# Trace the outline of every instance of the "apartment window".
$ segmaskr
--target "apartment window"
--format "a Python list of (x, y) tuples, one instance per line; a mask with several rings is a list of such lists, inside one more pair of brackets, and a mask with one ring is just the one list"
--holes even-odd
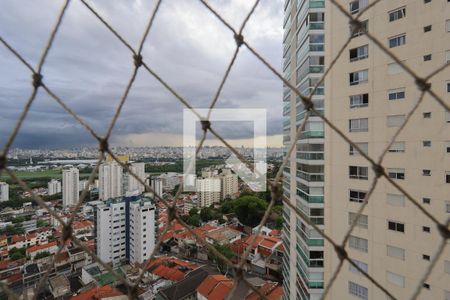
[(387, 256), (398, 259), (403, 260), (405, 260), (405, 250), (401, 248), (393, 246), (387, 245)]
[[(365, 154), (368, 154), (368, 143), (366, 142), (362, 143), (355, 143), (355, 145), (359, 147)], [(351, 144), (349, 146), (349, 155), (355, 156), (359, 156), (360, 154), (358, 150)]]
[[(368, 273), (368, 264), (364, 263), (364, 262), (354, 259), (351, 260), (362, 270), (367, 273)], [(358, 273), (360, 272), (356, 267), (349, 263), (349, 271), (350, 271), (354, 273)]]
[(402, 66), (400, 64), (396, 63), (392, 63), (388, 64), (388, 74), (391, 75), (395, 75), (404, 72), (404, 70)]
[(394, 142), (390, 147), (388, 151), (388, 152), (395, 153), (401, 153), (405, 152), (405, 142)]
[(446, 152), (449, 153), (450, 153), (450, 141), (447, 141), (446, 144), (445, 149), (446, 147)]
[(392, 116), (387, 116), (387, 126), (390, 127), (400, 127), (403, 123), (405, 119), (405, 115), (390, 115)]
[[(448, 82), (446, 83), (447, 87), (447, 92), (449, 92), (450, 94), (450, 82)], [(450, 114), (448, 111), (447, 114), (447, 122), (450, 122), (450, 118), (448, 117)]]
[[(357, 221), (356, 222), (356, 226), (358, 227), (367, 229), (368, 227), (368, 216), (366, 215), (361, 214)], [(356, 213), (350, 212), (349, 211), (348, 220), (349, 225), (353, 224), (353, 223), (356, 218), (358, 214)]]
[(365, 45), (355, 48), (349, 50), (350, 60), (350, 62), (356, 61), (364, 59), (368, 57), (368, 45)]
[(425, 198), (422, 198), (423, 203), (426, 204), (430, 204), (431, 203), (431, 199), (429, 198), (423, 197)]
[(429, 255), (423, 254), (422, 256), (423, 260), (430, 261), (430, 256)]
[(446, 213), (450, 213), (450, 201), (446, 201), (445, 206), (446, 204)]
[[(349, 201), (351, 202), (355, 202), (360, 203), (364, 202), (364, 200), (366, 196), (367, 192), (363, 191), (353, 190), (349, 190)], [(449, 203), (449, 207), (450, 209), (450, 205)]]
[(349, 167), (349, 177), (355, 179), (360, 179), (367, 180), (368, 178), (368, 167), (350, 166)]
[(368, 106), (369, 98), (369, 96), (366, 92), (365, 94), (361, 94), (355, 95), (350, 96), (350, 108), (363, 107)]
[(368, 5), (368, 0), (355, 0), (349, 3), (350, 8), (349, 9), (351, 14), (355, 14), (357, 13)]
[(405, 228), (404, 224), (399, 222), (391, 221), (388, 220), (388, 229), (390, 230), (404, 233), (405, 232)]
[(423, 58), (424, 61), (431, 61), (432, 57), (432, 55), (430, 54), (426, 54), (428, 55), (424, 55)]
[(353, 282), (349, 281), (349, 287), (348, 285), (349, 290), (349, 294), (350, 294), (360, 299), (364, 300), (368, 300), (368, 289), (365, 287)]
[(360, 70), (362, 71), (353, 72), (349, 74), (349, 81), (351, 86), (356, 85), (357, 85), (368, 82), (368, 70)]
[(431, 0), (424, 0), (424, 2), (425, 4), (430, 3), (431, 3)]
[(400, 35), (399, 35), (389, 38), (389, 47), (392, 48), (400, 46), (405, 44), (406, 42), (406, 34), (402, 34)]
[(350, 235), (349, 240), (349, 247), (363, 252), (368, 252), (368, 240), (366, 239)]
[(422, 175), (425, 176), (431, 176), (431, 170), (427, 169), (423, 169), (422, 171)]
[(392, 89), (388, 91), (388, 99), (391, 100), (397, 100), (404, 99), (405, 97), (405, 88), (399, 88), (397, 89)]
[(389, 205), (403, 207), (405, 206), (405, 196), (401, 194), (387, 194), (387, 202)]
[(426, 233), (430, 233), (431, 232), (431, 228), (427, 226), (422, 226), (422, 231)]
[(427, 289), (430, 289), (430, 285), (427, 283), (423, 283), (423, 287)]
[(424, 32), (430, 32), (432, 29), (432, 25), (429, 25), (424, 27)]
[(423, 114), (423, 118), (431, 118), (431, 112), (424, 112)]
[(388, 168), (387, 170), (389, 178), (404, 180), (405, 178), (405, 169), (401, 168)]
[(406, 15), (406, 7), (401, 7), (403, 8), (399, 8), (390, 12), (389, 13), (389, 21), (392, 22), (399, 19), (404, 18)]
[(431, 141), (423, 141), (423, 147), (431, 147)]
[(358, 30), (354, 31), (354, 29), (351, 25), (350, 28), (350, 34), (352, 38), (357, 37), (364, 34), (364, 33), (368, 31), (368, 20), (365, 20), (361, 22), (361, 26)]
[(450, 183), (450, 171), (447, 171), (446, 174), (446, 183)]
[(350, 119), (349, 122), (349, 131), (352, 132), (367, 132), (368, 130), (368, 118), (361, 118), (357, 119)]
[(396, 285), (400, 287), (404, 287), (405, 285), (405, 277), (401, 275), (391, 272), (387, 271), (387, 280), (391, 283)]

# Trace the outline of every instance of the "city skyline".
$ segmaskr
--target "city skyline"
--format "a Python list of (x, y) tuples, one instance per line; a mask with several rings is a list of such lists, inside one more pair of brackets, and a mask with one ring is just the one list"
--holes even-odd
[[(131, 70), (128, 63), (132, 58), (125, 47), (119, 44), (113, 35), (103, 29), (101, 25), (79, 1), (72, 1), (63, 22), (53, 50), (44, 69), (45, 82), (82, 118), (96, 130), (104, 133), (112, 118)], [(208, 108), (235, 47), (226, 30), (197, 0), (178, 3), (168, 1), (162, 4), (143, 50), (143, 57), (149, 60), (157, 72), (197, 108)], [(171, 94), (147, 74), (140, 74), (113, 132), (111, 144), (135, 146), (182, 145), (182, 122), (183, 108)], [(217, 108), (268, 108), (268, 143), (277, 146), (281, 146), (281, 107), (276, 100), (282, 87), (280, 81), (248, 52), (243, 50), (238, 58), (217, 104)], [(69, 147), (83, 145), (96, 145), (96, 141), (50, 98), (39, 93), (13, 146), (24, 148), (43, 147)], [(0, 34), (7, 40), (11, 40), (14, 47), (32, 64), (38, 59), (42, 46), (53, 23), (60, 4), (53, 1), (28, 2), (26, 6), (15, 2), (6, 2), (0, 14)], [(0, 74), (0, 82), (3, 92), (0, 96), (0, 103), (4, 109), (0, 110), (0, 144), (4, 143), (14, 125), (28, 95), (29, 87), (29, 76), (19, 62), (14, 60), (5, 48), (0, 47), (0, 67), (9, 70), (7, 74)], [(243, 33), (275, 66), (280, 66), (282, 21), (281, 0), (276, 0), (259, 7)], [(132, 43), (136, 45), (150, 12), (154, 5), (154, 1), (137, 1), (128, 6), (123, 2), (96, 1), (95, 6), (107, 20), (111, 21)], [(215, 7), (235, 26), (240, 24), (251, 7), (251, 2), (232, 1), (215, 3)], [(229, 140), (237, 139), (238, 144), (251, 145), (252, 132), (246, 124), (235, 125), (217, 122), (214, 127)], [(207, 143), (221, 144), (209, 134)], [(209, 23), (209, 28), (202, 27), (203, 23)], [(199, 86), (193, 82), (203, 82)]]

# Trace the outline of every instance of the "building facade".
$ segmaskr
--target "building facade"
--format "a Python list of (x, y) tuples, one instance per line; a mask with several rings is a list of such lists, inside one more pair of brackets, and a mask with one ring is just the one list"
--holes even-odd
[(53, 179), (49, 182), (48, 183), (48, 195), (54, 195), (60, 193), (61, 193), (61, 182), (57, 180)]
[(118, 163), (114, 161), (104, 163), (99, 166), (99, 200), (106, 200), (112, 198), (121, 197), (123, 194), (123, 169)]
[[(421, 96), (414, 79), (366, 36), (357, 31), (351, 33), (347, 18), (331, 4), (326, 3), (325, 34), (326, 63), (331, 62), (349, 36), (354, 36), (325, 81), (325, 113), (329, 119), (365, 152), (376, 161), (387, 147), (387, 152), (382, 163), (390, 178), (400, 185), (440, 222), (445, 223), (449, 216), (450, 184), (447, 175), (450, 170), (450, 155), (447, 144), (450, 139), (450, 124), (449, 113), (430, 96), (426, 94), (417, 109), (393, 144), (389, 146), (391, 140)], [(355, 263), (372, 276), (398, 299), (410, 299), (441, 242), (441, 237), (434, 223), (384, 178), (380, 178), (361, 217), (357, 222), (346, 247), (349, 255)], [(404, 63), (422, 77), (430, 74), (450, 61), (450, 2), (446, 1), (381, 1), (360, 16), (365, 28)], [(325, 128), (325, 230), (335, 241), (342, 241), (374, 179), (375, 175), (369, 163), (332, 130)], [(329, 294), (329, 299), (346, 299), (352, 297), (363, 299), (386, 299), (386, 295), (346, 262)], [(448, 245), (422, 289), (419, 299), (450, 299), (450, 249)], [(448, 68), (429, 79), (433, 91), (449, 104), (450, 96), (450, 69)], [(325, 283), (340, 262), (332, 250), (327, 245), (325, 260)], [(359, 0), (355, 1), (339, 1), (354, 17), (372, 1)]]
[[(324, 41), (325, 37), (324, 24), (325, 0), (286, 0), (284, 8), (285, 13), (284, 24), (283, 49), (283, 76), (304, 95), (308, 96), (323, 74), (324, 70)], [(290, 202), (316, 223), (319, 227), (323, 228), (324, 200), (324, 123), (316, 116), (310, 115), (299, 139), (284, 171), (283, 194)], [(291, 209), (285, 205), (283, 209), (284, 226), (282, 232), (282, 237), (285, 247), (282, 272), (284, 279), (283, 283), (284, 299), (319, 299), (324, 287), (324, 267), (323, 263), (324, 249), (324, 241), (319, 234)], [(295, 138), (297, 129), (302, 123), (305, 117), (306, 111), (301, 99), (284, 84), (283, 89), (283, 142), (286, 149)], [(323, 83), (316, 91), (312, 99), (317, 110), (323, 113), (325, 99)]]
[(155, 208), (150, 198), (138, 197), (118, 197), (120, 198), (110, 199), (103, 204), (97, 206), (96, 220), (97, 248), (97, 254), (103, 261), (117, 265), (124, 261), (128, 261), (133, 264), (139, 264), (145, 261), (149, 257), (155, 246)]
[(217, 177), (208, 177), (210, 178), (197, 179), (196, 182), (197, 195), (198, 197), (200, 207), (208, 207), (215, 203), (219, 203), (221, 199), (221, 179)]
[(234, 196), (238, 191), (238, 177), (236, 174), (232, 173), (230, 169), (222, 169), (222, 173), (219, 177), (221, 180), (221, 200), (223, 200), (227, 198), (233, 198)]
[(74, 206), (78, 203), (79, 199), (79, 171), (76, 167), (62, 170), (62, 185), (63, 207), (65, 208)]
[[(440, 222), (445, 223), (450, 213), (450, 114), (426, 93), (414, 114), (393, 144), (389, 143), (421, 96), (414, 79), (398, 64), (362, 33), (367, 29), (403, 62), (422, 76), (426, 76), (450, 61), (450, 1), (381, 1), (360, 16), (363, 29), (351, 31), (348, 18), (332, 3), (318, 0), (286, 0), (285, 4), (283, 66), (285, 78), (307, 96), (323, 74), (324, 69), (337, 55), (349, 36), (351, 41), (312, 98), (316, 109), (321, 112), (365, 152), (376, 161), (389, 145), (383, 163), (389, 176), (413, 196)], [(300, 210), (337, 242), (341, 242), (371, 186), (375, 176), (369, 163), (334, 131), (312, 115), (308, 120), (284, 171), (284, 195)], [(435, 225), (404, 196), (386, 180), (380, 178), (366, 208), (349, 238), (346, 248), (353, 261), (401, 300), (410, 298), (442, 240)], [(333, 248), (327, 243), (292, 210), (285, 206), (283, 210), (284, 225), (282, 235), (286, 250), (283, 260), (284, 299), (318, 299), (340, 262)], [(386, 295), (345, 261), (327, 299), (386, 299)], [(450, 299), (450, 250), (447, 246), (429, 278), (423, 286), (419, 299)], [(283, 88), (284, 141), (286, 148), (295, 137), (295, 133), (305, 114), (303, 104), (288, 87)], [(447, 102), (450, 97), (450, 73), (448, 67), (429, 79), (433, 90)], [(366, 0), (341, 1), (339, 3), (354, 17), (373, 1)]]
[(8, 184), (4, 182), (0, 182), (0, 201), (8, 201), (9, 199), (9, 186)]
[[(128, 178), (128, 182), (127, 191), (130, 192), (136, 192), (141, 193), (145, 191), (145, 186), (138, 181), (135, 177), (130, 174), (127, 174)], [(129, 168), (130, 168), (131, 172), (132, 172), (136, 175), (137, 175), (144, 183), (146, 178), (145, 171), (145, 163), (132, 163)]]

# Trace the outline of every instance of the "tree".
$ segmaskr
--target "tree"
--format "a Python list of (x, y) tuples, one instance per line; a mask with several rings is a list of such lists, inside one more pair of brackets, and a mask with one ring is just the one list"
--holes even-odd
[(254, 227), (259, 224), (264, 214), (267, 207), (267, 203), (263, 200), (257, 197), (253, 196), (244, 196), (234, 200), (234, 211), (237, 217), (242, 224), (252, 227)]
[(203, 222), (207, 222), (213, 219), (213, 209), (209, 207), (205, 207), (201, 209), (200, 213), (200, 217)]
[(189, 225), (197, 227), (201, 225), (201, 220), (199, 215), (197, 213), (196, 215), (190, 216), (188, 217), (187, 222)]
[(26, 254), (26, 249), (24, 248), (12, 248), (8, 253), (11, 260), (16, 260), (21, 259), (26, 257), (25, 252)]
[(41, 227), (47, 226), (48, 224), (46, 221), (42, 220), (37, 220), (36, 225), (38, 228)]
[[(209, 250), (208, 253), (208, 259), (212, 261), (212, 262), (216, 264), (220, 272), (224, 273), (228, 272), (228, 267), (229, 267), (224, 260), (214, 253), (213, 251)], [(222, 245), (215, 243), (214, 246), (215, 247), (217, 251), (230, 260), (230, 259), (234, 257), (234, 252), (233, 252), (228, 244)]]
[(189, 215), (189, 216), (193, 217), (191, 216), (196, 215), (198, 214), (198, 209), (195, 207), (194, 206), (191, 210), (190, 208)]

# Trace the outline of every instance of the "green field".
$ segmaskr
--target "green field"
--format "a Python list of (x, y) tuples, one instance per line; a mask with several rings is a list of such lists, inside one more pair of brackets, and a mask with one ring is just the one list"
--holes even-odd
[[(24, 179), (32, 179), (37, 178), (35, 179), (42, 178), (47, 178), (49, 177), (57, 179), (61, 178), (62, 172), (61, 170), (46, 170), (42, 171), (37, 171), (33, 172), (25, 171), (16, 171), (14, 172), (19, 178)], [(10, 179), (9, 175), (5, 174), (4, 172), (0, 178), (0, 180), (5, 180)]]

